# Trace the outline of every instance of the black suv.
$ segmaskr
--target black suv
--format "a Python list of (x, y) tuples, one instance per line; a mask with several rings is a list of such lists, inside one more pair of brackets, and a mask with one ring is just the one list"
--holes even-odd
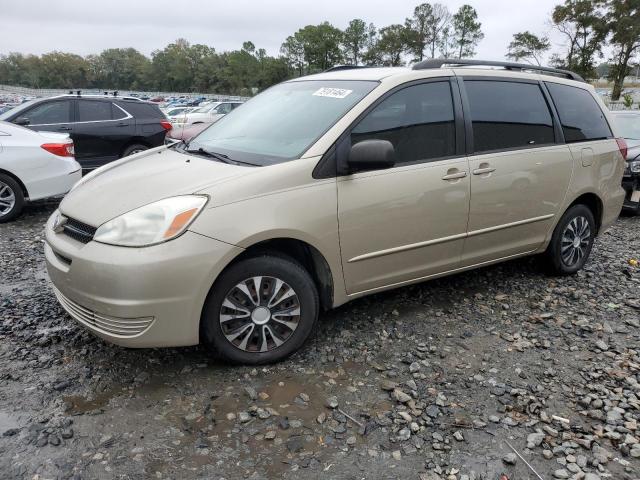
[(90, 170), (117, 159), (157, 146), (163, 145), (166, 133), (171, 129), (171, 124), (155, 104), (132, 98), (112, 96), (101, 96), (64, 95), (55, 97), (33, 100), (0, 115), (0, 119), (36, 130), (69, 133), (74, 142), (76, 158), (84, 170)]

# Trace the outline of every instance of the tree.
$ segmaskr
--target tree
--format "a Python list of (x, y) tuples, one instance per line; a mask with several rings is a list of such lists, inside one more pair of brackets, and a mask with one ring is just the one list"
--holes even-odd
[(297, 33), (288, 37), (281, 46), (280, 51), (281, 54), (287, 63), (290, 69), (297, 73), (298, 77), (304, 75), (305, 61), (305, 55), (304, 42), (298, 31)]
[(457, 50), (457, 58), (470, 57), (475, 56), (475, 48), (484, 37), (484, 35), (481, 30), (481, 24), (477, 19), (477, 12), (471, 5), (464, 4), (452, 18), (453, 33), (452, 31), (452, 41)]
[(567, 38), (567, 51), (565, 57), (554, 56), (552, 63), (556, 66), (574, 71), (585, 78), (594, 78), (595, 61), (594, 56), (601, 53), (601, 48), (607, 33), (605, 20), (599, 7), (603, 4), (601, 0), (565, 0), (564, 4), (555, 7), (552, 14), (552, 20), (556, 29)]
[[(342, 44), (345, 60), (350, 64), (355, 65), (359, 65), (367, 47), (370, 36), (369, 30), (365, 22), (360, 19), (352, 19), (342, 35)], [(372, 24), (369, 28), (375, 28)]]
[(414, 8), (413, 17), (405, 19), (405, 35), (408, 52), (414, 55), (414, 61), (423, 61), (425, 50), (430, 42), (430, 37), (429, 23), (433, 13), (433, 7), (428, 3), (422, 3)]
[(430, 57), (434, 59), (437, 46), (442, 34), (443, 30), (451, 20), (451, 15), (446, 7), (437, 3), (433, 5), (426, 2), (415, 7), (413, 17), (405, 19), (405, 33), (407, 41), (408, 52), (414, 55), (414, 61), (421, 61), (424, 59), (426, 52), (430, 52)]
[(524, 60), (533, 61), (540, 67), (542, 56), (550, 47), (550, 40), (546, 37), (539, 37), (528, 31), (513, 34), (513, 39), (508, 48), (507, 58), (513, 59), (516, 61)]
[(394, 24), (383, 28), (379, 32), (379, 37), (374, 45), (368, 51), (366, 57), (367, 64), (390, 66), (399, 66), (403, 64), (402, 55), (407, 49), (405, 30), (405, 26), (398, 24)]
[(135, 49), (131, 48), (115, 48), (105, 50), (96, 56), (87, 58), (92, 67), (91, 70), (92, 84), (97, 87), (118, 89), (142, 89), (148, 86), (149, 71), (151, 66), (150, 60)]
[(605, 16), (606, 27), (611, 36), (611, 44), (614, 50), (608, 77), (613, 81), (613, 87), (611, 99), (615, 101), (619, 99), (623, 88), (624, 79), (630, 72), (630, 62), (635, 54), (640, 50), (640, 0), (609, 0), (607, 4), (608, 10)]

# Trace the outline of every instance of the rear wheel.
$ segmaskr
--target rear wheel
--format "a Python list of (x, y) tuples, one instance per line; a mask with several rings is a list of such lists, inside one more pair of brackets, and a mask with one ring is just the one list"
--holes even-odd
[(311, 334), (317, 320), (319, 308), (318, 294), (314, 283), (308, 272), (297, 261), (285, 256), (266, 254), (237, 262), (224, 271), (216, 282), (206, 302), (201, 321), (201, 333), (206, 344), (227, 361), (244, 364), (259, 364), (275, 362), (285, 358), (300, 348)]
[(552, 273), (563, 275), (573, 274), (583, 268), (590, 254), (595, 237), (596, 227), (594, 216), (590, 209), (584, 205), (574, 205), (566, 211), (557, 225), (546, 253), (548, 264)]
[(21, 212), (24, 206), (25, 201), (22, 189), (18, 183), (11, 177), (4, 174), (0, 174), (0, 223), (7, 222), (17, 217)]
[(149, 148), (144, 145), (138, 144), (133, 144), (135, 145), (131, 145), (125, 149), (122, 155), (122, 157), (126, 157), (135, 154), (139, 153), (148, 149)]

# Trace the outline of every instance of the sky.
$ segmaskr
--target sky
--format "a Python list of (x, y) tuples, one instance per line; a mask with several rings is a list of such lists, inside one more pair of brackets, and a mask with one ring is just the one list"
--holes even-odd
[[(326, 20), (343, 30), (352, 18), (361, 18), (380, 27), (395, 23), (403, 23), (421, 0), (269, 0), (265, 1), (233, 0), (222, 1), (212, 0), (133, 0), (0, 0), (2, 23), (0, 30), (0, 54), (15, 52), (40, 54), (55, 50), (85, 55), (116, 47), (133, 47), (147, 55), (179, 38), (212, 46), (218, 51), (239, 49), (244, 41), (250, 40), (259, 48), (265, 48), (270, 55), (277, 55), (284, 39), (305, 25), (319, 23)], [(438, 0), (454, 12), (464, 3), (470, 3), (477, 11), (485, 37), (478, 47), (476, 58), (503, 60), (513, 33), (528, 30), (539, 35), (548, 35), (552, 41), (552, 52), (562, 50), (562, 39), (551, 27), (549, 20), (552, 8), (562, 0), (478, 0), (456, 1)]]

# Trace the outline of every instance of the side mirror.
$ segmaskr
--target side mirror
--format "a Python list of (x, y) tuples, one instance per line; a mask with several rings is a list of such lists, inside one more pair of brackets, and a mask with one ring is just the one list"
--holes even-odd
[(25, 117), (19, 117), (12, 123), (14, 123), (18, 125), (25, 126), (30, 124), (30, 122), (29, 118)]
[(396, 162), (396, 154), (392, 143), (386, 140), (381, 140), (369, 139), (357, 143), (351, 147), (347, 161), (351, 174), (359, 171), (376, 170), (389, 168), (394, 166)]

